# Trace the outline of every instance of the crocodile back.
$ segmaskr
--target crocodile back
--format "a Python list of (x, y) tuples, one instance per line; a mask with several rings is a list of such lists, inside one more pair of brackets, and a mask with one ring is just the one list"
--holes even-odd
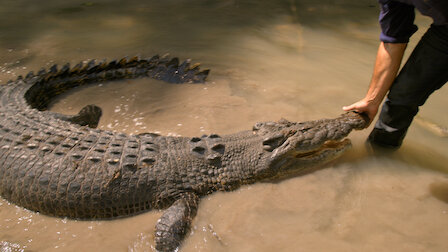
[(187, 62), (179, 64), (177, 59), (163, 60), (153, 58), (146, 60), (132, 59), (115, 61), (107, 63), (87, 64), (70, 68), (66, 66), (59, 70), (54, 67), (47, 72), (42, 71), (35, 75), (31, 73), (24, 78), (20, 77), (16, 80), (0, 87), (0, 193), (2, 197), (16, 204), (32, 210), (55, 216), (62, 216), (74, 218), (109, 218), (133, 214), (150, 209), (164, 207), (171, 202), (169, 196), (165, 201), (161, 202), (161, 192), (156, 192), (153, 188), (160, 187), (160, 180), (155, 179), (154, 173), (159, 155), (159, 144), (167, 141), (163, 137), (152, 134), (135, 136), (83, 127), (58, 119), (52, 112), (44, 111), (53, 97), (75, 86), (99, 81), (148, 76), (173, 82), (202, 82), (209, 72), (200, 72), (197, 67), (191, 68)]

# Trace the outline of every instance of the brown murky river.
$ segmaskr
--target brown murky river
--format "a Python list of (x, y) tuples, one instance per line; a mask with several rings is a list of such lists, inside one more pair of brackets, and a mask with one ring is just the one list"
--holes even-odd
[[(377, 4), (375, 0), (256, 0), (129, 0), (55, 1), (3, 0), (0, 9), (0, 82), (4, 83), (20, 74), (56, 63), (73, 63), (90, 59), (113, 59), (129, 55), (149, 56), (168, 53), (182, 59), (191, 58), (212, 71), (207, 83), (176, 85), (145, 79), (98, 84), (75, 90), (57, 100), (52, 107), (53, 111), (74, 114), (85, 105), (93, 103), (103, 108), (100, 128), (130, 133), (157, 132), (167, 135), (191, 136), (212, 133), (224, 134), (251, 128), (254, 122), (284, 118), (297, 121), (339, 116), (342, 107), (362, 97), (367, 88), (378, 43)], [(363, 144), (369, 130), (351, 133), (353, 148), (341, 159), (316, 172), (277, 183), (255, 184), (230, 193), (216, 193), (202, 200), (190, 234), (183, 245), (181, 251), (448, 251), (448, 138), (433, 128), (448, 126), (448, 90), (446, 86), (431, 97), (410, 129), (403, 147), (395, 154), (375, 156), (369, 153)], [(0, 199), (0, 251), (153, 251), (154, 226), (161, 212), (153, 211), (133, 217), (109, 221), (79, 221), (49, 217), (24, 210)], [(428, 18), (416, 16), (420, 31), (411, 39), (410, 48), (414, 46), (431, 22)]]

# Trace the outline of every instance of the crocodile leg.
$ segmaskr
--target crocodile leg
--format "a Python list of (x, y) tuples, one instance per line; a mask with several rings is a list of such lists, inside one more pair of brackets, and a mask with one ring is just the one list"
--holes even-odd
[(156, 227), (155, 235), (156, 251), (174, 251), (178, 248), (188, 231), (189, 231), (192, 220), (196, 215), (199, 201), (198, 195), (191, 193), (183, 195), (168, 208), (157, 222)]
[(69, 121), (69, 122), (83, 126), (87, 126), (91, 128), (96, 128), (99, 122), (102, 112), (101, 108), (95, 105), (88, 105), (84, 107), (83, 107), (77, 115), (73, 115), (73, 116), (58, 114), (54, 114), (55, 117), (61, 120)]

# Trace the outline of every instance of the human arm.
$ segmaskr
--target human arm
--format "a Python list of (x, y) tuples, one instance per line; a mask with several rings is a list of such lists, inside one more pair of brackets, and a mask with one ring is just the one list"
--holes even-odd
[(399, 70), (405, 49), (406, 49), (407, 43), (387, 43), (381, 42), (380, 46), (379, 46), (376, 59), (373, 73), (369, 88), (364, 98), (355, 103), (348, 106), (344, 106), (343, 110), (347, 111), (352, 110), (363, 113), (366, 113), (371, 121), (373, 120), (383, 99), (390, 88)]
[(380, 40), (382, 41), (378, 49), (373, 73), (369, 88), (364, 98), (351, 105), (343, 107), (344, 110), (353, 110), (366, 113), (372, 121), (377, 113), (380, 104), (390, 88), (398, 72), (404, 52), (410, 37), (417, 29), (413, 22), (415, 17), (414, 6), (399, 2), (390, 0), (379, 0), (380, 8), (379, 22), (381, 27), (381, 31)]

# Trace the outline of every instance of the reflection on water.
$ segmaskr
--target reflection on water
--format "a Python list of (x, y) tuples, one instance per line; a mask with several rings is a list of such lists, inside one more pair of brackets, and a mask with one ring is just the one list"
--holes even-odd
[[(208, 83), (175, 85), (144, 79), (98, 84), (75, 90), (53, 103), (52, 111), (76, 114), (84, 105), (95, 103), (104, 109), (99, 128), (130, 133), (159, 132), (163, 134), (191, 136), (215, 132), (223, 134), (251, 128), (254, 122), (284, 118), (299, 121), (338, 116), (342, 106), (359, 99), (366, 91), (378, 42), (377, 9), (375, 0), (325, 0), (318, 1), (296, 0), (273, 1), (261, 0), (199, 0), (195, 1), (173, 0), (161, 1), (141, 0), (53, 1), (5, 0), (0, 9), (0, 83), (43, 66), (90, 59), (110, 59), (131, 55), (149, 56), (168, 53), (181, 59), (190, 58), (213, 70)], [(392, 155), (373, 156), (364, 149), (363, 142), (369, 131), (356, 132), (351, 135), (354, 146), (342, 159), (314, 173), (273, 184), (256, 184), (231, 193), (219, 193), (206, 198), (202, 201), (190, 235), (181, 251), (447, 251), (448, 211), (447, 139), (434, 134), (421, 123), (411, 127), (403, 148)], [(0, 238), (2, 250), (61, 251), (153, 251), (153, 230), (160, 213), (155, 211), (130, 218), (108, 221), (80, 221), (52, 218), (27, 211), (0, 200)], [(447, 88), (437, 92), (421, 110), (421, 116), (432, 123), (447, 127), (448, 117), (445, 111)], [(418, 16), (420, 30), (411, 43), (411, 48), (430, 23), (428, 19)]]

